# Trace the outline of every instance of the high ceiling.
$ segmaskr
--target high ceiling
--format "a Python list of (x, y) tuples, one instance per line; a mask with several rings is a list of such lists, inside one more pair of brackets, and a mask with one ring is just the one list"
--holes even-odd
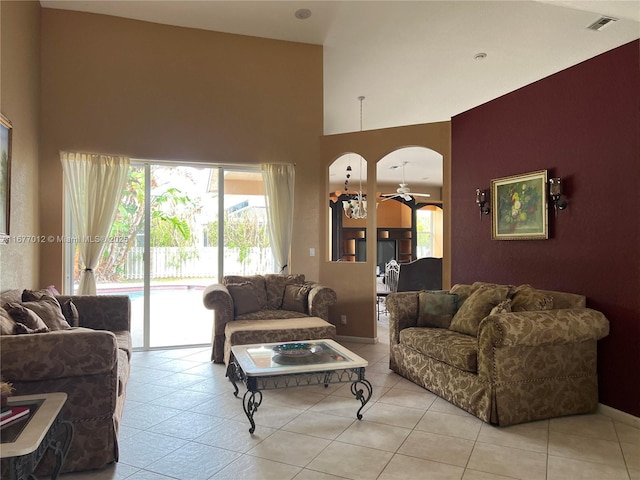
[[(258, 1), (86, 0), (82, 1), (40, 0), (43, 7), (91, 12), (166, 24), (320, 45), (324, 45), (324, 134), (333, 134), (360, 130), (360, 107), (358, 96), (365, 96), (362, 121), (364, 130), (448, 120), (458, 114), (545, 77), (640, 37), (640, 0), (586, 1), (529, 0), (493, 1), (316, 1)], [(586, 29), (603, 15), (619, 19), (600, 31)], [(312, 15), (304, 20), (296, 18), (295, 11), (308, 8)], [(407, 178), (421, 178), (429, 175), (413, 176), (407, 164)], [(474, 59), (479, 52), (487, 55), (481, 60)]]

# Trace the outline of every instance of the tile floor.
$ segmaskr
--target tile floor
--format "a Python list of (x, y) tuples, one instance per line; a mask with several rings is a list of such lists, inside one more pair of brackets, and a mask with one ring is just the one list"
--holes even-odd
[(261, 406), (255, 417), (257, 427), (254, 436), (248, 433), (249, 424), (243, 411), (241, 400), (234, 397), (223, 366), (209, 363), (210, 348), (180, 349), (134, 353), (120, 438), (120, 462), (103, 470), (61, 475), (62, 480), (161, 480), (172, 479), (195, 480), (269, 480), (406, 479), (505, 480), (511, 479), (552, 480), (640, 480), (640, 430), (598, 414), (561, 418), (502, 428), (490, 426), (388, 370), (388, 339), (384, 322), (380, 322), (379, 344), (344, 344), (369, 361), (367, 377), (374, 386), (374, 398), (365, 406), (364, 417), (360, 422), (354, 417), (359, 404), (350, 392), (348, 384), (266, 391)]

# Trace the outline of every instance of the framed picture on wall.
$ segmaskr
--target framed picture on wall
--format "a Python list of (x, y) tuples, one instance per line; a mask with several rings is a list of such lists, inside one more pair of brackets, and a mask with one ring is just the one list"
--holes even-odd
[(10, 190), (11, 156), (12, 126), (10, 121), (0, 113), (0, 237), (5, 236), (9, 234), (10, 207)]
[(492, 226), (492, 238), (496, 240), (531, 240), (548, 239), (548, 232), (547, 197), (546, 193), (547, 183), (547, 170), (533, 172), (491, 180)]

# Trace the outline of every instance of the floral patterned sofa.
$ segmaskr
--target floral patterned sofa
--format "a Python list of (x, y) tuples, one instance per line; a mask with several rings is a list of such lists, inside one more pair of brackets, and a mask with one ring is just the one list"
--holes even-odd
[[(67, 472), (100, 468), (118, 460), (118, 431), (125, 401), (126, 386), (129, 375), (131, 351), (130, 320), (130, 302), (128, 296), (53, 296), (42, 300), (42, 291), (35, 291), (35, 297), (25, 299), (28, 291), (12, 290), (0, 294), (0, 367), (3, 380), (12, 382), (15, 396), (50, 392), (64, 392), (68, 395), (63, 411), (64, 418), (73, 424), (74, 437), (62, 470)], [(64, 313), (59, 319), (49, 320), (37, 304), (43, 301), (48, 307), (55, 306)], [(19, 317), (25, 310), (36, 311), (41, 322), (44, 318), (46, 327), (33, 328), (33, 315), (26, 319)], [(50, 463), (45, 459), (41, 473), (50, 473)]]
[(212, 284), (203, 291), (203, 302), (206, 308), (215, 311), (212, 354), (211, 359), (216, 363), (228, 364), (231, 346), (242, 344), (280, 342), (317, 339), (335, 337), (336, 327), (328, 322), (330, 306), (337, 302), (336, 292), (330, 288), (314, 282), (305, 281), (305, 276), (301, 274), (266, 274), (247, 276), (225, 276), (220, 284)]
[(390, 294), (387, 300), (387, 307), (390, 313), (390, 368), (394, 371), (485, 421), (502, 426), (565, 415), (593, 412), (598, 405), (597, 362), (597, 341), (609, 334), (609, 323), (602, 313), (586, 307), (586, 298), (581, 295), (552, 291), (539, 290), (525, 284), (518, 287), (477, 282), (472, 285), (457, 284), (449, 291), (402, 292)]

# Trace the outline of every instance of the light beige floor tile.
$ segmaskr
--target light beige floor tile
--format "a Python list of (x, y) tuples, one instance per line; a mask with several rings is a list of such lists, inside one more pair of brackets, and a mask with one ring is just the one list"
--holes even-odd
[(384, 387), (391, 388), (397, 384), (401, 377), (396, 374), (389, 371), (371, 371), (367, 369), (365, 377), (374, 387)]
[(206, 415), (185, 411), (180, 414), (166, 420), (149, 428), (148, 431), (176, 437), (187, 440), (192, 440), (218, 425), (223, 419)]
[(568, 458), (590, 462), (611, 465), (617, 467), (625, 467), (625, 463), (619, 443), (611, 441), (575, 435), (566, 434), (553, 431), (550, 433), (548, 454), (556, 456)]
[[(308, 411), (317, 412), (334, 415), (355, 419), (358, 411), (362, 404), (353, 396), (350, 398), (337, 395), (330, 395), (311, 407)], [(372, 402), (368, 402), (362, 409), (361, 413), (365, 416), (367, 410), (371, 407)]]
[(613, 466), (557, 457), (549, 454), (547, 480), (628, 480), (629, 476), (626, 469)]
[(200, 443), (241, 453), (245, 453), (254, 447), (276, 431), (275, 429), (263, 426), (258, 426), (253, 434), (248, 433), (249, 424), (245, 421), (226, 420), (222, 420), (213, 428), (198, 436), (194, 441)]
[(319, 393), (316, 391), (312, 391), (304, 387), (296, 387), (279, 390), (275, 390), (263, 392), (263, 394), (268, 400), (270, 404), (277, 405), (281, 405), (304, 410), (309, 408), (326, 397), (326, 394)]
[(406, 455), (462, 467), (465, 467), (469, 459), (474, 446), (474, 442), (469, 440), (414, 430), (408, 437), (399, 449), (398, 453)]
[(346, 480), (346, 477), (337, 476), (322, 472), (319, 472), (307, 469), (302, 469), (302, 471), (296, 475), (295, 480)]
[(328, 415), (318, 412), (307, 412), (300, 415), (282, 427), (283, 430), (333, 440), (336, 438), (353, 423), (358, 420), (332, 415)]
[(498, 427), (483, 423), (480, 430), (477, 440), (481, 442), (517, 448), (534, 451), (542, 453), (547, 453), (549, 433), (547, 427), (547, 422), (533, 422), (505, 427)]
[(396, 385), (383, 395), (378, 401), (383, 403), (419, 409), (426, 411), (436, 399), (435, 395), (428, 391), (423, 389), (421, 391), (407, 390), (401, 389)]
[(464, 470), (462, 468), (454, 466), (412, 457), (409, 457), (398, 454), (394, 456), (378, 478), (378, 480), (414, 480), (418, 479), (423, 480), (460, 480)]
[(614, 425), (619, 441), (625, 443), (630, 444), (634, 444), (640, 447), (640, 428), (636, 428), (632, 426), (619, 422), (614, 422)]
[(340, 442), (383, 450), (390, 452), (395, 452), (405, 440), (411, 431), (410, 429), (377, 423), (373, 423), (366, 421), (357, 421), (344, 431), (336, 440)]
[(547, 457), (545, 454), (512, 448), (476, 442), (467, 467), (471, 469), (505, 476), (518, 478), (522, 480), (545, 480), (546, 476), (546, 465)]
[(629, 469), (628, 471), (630, 479), (631, 480), (640, 480), (640, 469), (636, 470), (637, 469)]
[(379, 423), (407, 428), (414, 428), (423, 416), (424, 410), (392, 405), (378, 402), (371, 405), (366, 414), (366, 420), (372, 422)]
[(234, 396), (230, 390), (229, 392), (219, 395), (213, 397), (208, 401), (193, 408), (192, 409), (193, 412), (224, 418), (232, 418), (243, 412), (242, 399), (242, 392), (238, 398)]
[(206, 480), (240, 456), (238, 453), (202, 444), (191, 442), (176, 450), (147, 466), (145, 469), (151, 471), (182, 480)]
[(582, 436), (599, 439), (617, 441), (617, 436), (613, 422), (610, 418), (600, 414), (594, 414), (590, 415), (578, 415), (555, 418), (550, 420), (550, 431)]
[(175, 477), (170, 477), (153, 472), (145, 470), (140, 470), (130, 476), (126, 477), (129, 480), (170, 480)]
[(305, 466), (311, 461), (330, 444), (330, 440), (280, 430), (271, 435), (248, 452), (248, 454), (254, 456), (301, 467)]
[(433, 433), (471, 440), (476, 440), (483, 422), (475, 417), (469, 416), (451, 415), (451, 414), (435, 412), (429, 410), (424, 415), (420, 421), (416, 426), (416, 429)]
[(445, 413), (453, 415), (463, 416), (471, 418), (477, 418), (475, 416), (456, 406), (444, 399), (440, 397), (436, 397), (436, 399), (430, 407), (429, 410), (434, 412)]
[(286, 480), (293, 479), (301, 470), (301, 468), (248, 455), (243, 455), (213, 476), (210, 480)]
[(632, 443), (620, 443), (627, 466), (627, 468), (631, 469), (640, 470), (640, 446), (636, 444)]
[(122, 419), (122, 424), (130, 427), (142, 430), (148, 429), (164, 421), (176, 416), (183, 414), (184, 412), (180, 410), (152, 404), (147, 404), (142, 408), (137, 408), (129, 410), (125, 408)]
[(145, 431), (142, 432), (127, 439), (121, 439), (119, 443), (120, 453), (120, 462), (134, 467), (143, 468), (160, 459), (189, 442), (176, 438)]
[(464, 474), (461, 480), (519, 480), (514, 477), (510, 477), (483, 472), (467, 469), (466, 469)]
[[(263, 398), (262, 403), (258, 409), (253, 415), (253, 419), (256, 425), (256, 429), (263, 425), (271, 428), (280, 428), (288, 423), (306, 410), (299, 409), (268, 403), (268, 399)], [(247, 428), (249, 428), (250, 423), (244, 412), (243, 412), (234, 417), (234, 420), (247, 422)]]
[(394, 387), (394, 388), (416, 392), (428, 392), (428, 390), (417, 384), (405, 378), (400, 376), (399, 380)]
[(393, 454), (389, 452), (337, 442), (333, 442), (307, 466), (308, 469), (356, 480), (363, 480), (376, 479), (385, 467)]

